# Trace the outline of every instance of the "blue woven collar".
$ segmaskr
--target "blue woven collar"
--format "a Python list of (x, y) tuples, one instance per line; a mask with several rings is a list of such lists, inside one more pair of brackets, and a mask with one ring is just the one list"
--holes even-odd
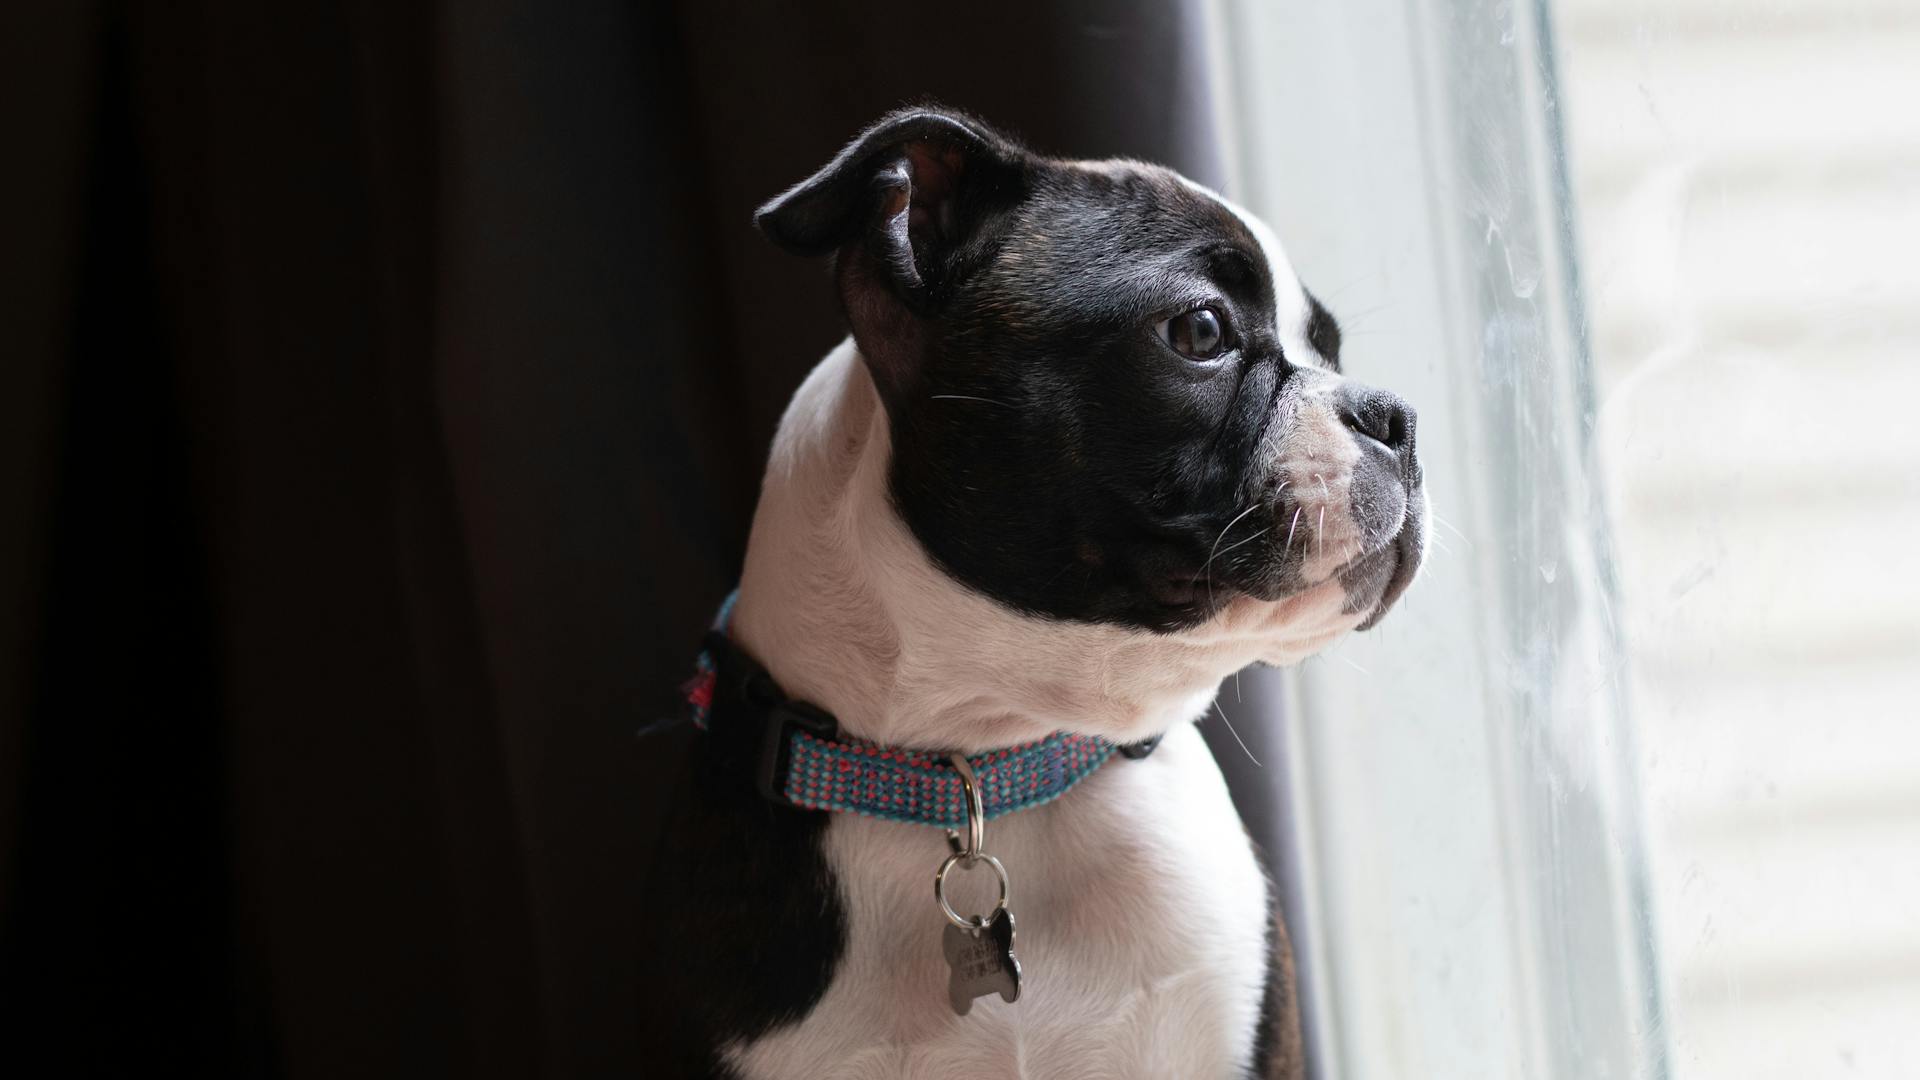
[[(737, 592), (723, 602), (686, 690), (692, 722), (703, 730), (749, 736), (746, 726), (757, 726), (756, 786), (771, 801), (797, 808), (849, 812), (894, 821), (959, 829), (965, 822), (965, 796), (958, 771), (946, 754), (889, 747), (840, 734), (831, 714), (786, 697), (762, 666), (734, 644), (727, 631)], [(1126, 757), (1145, 757), (1159, 740), (1121, 747), (1096, 736), (1057, 732), (1040, 740), (970, 756), (988, 819), (1050, 802), (1067, 792), (1119, 750)]]

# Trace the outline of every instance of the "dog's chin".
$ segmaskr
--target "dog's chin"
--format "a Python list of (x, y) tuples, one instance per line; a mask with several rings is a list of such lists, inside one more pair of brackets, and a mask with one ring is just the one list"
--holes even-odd
[(1424, 557), (1425, 545), (1424, 523), (1420, 517), (1409, 516), (1389, 543), (1351, 564), (1340, 573), (1340, 580), (1347, 593), (1349, 610), (1365, 613), (1354, 629), (1366, 632), (1377, 625), (1393, 605), (1406, 591), (1416, 576)]
[(1245, 650), (1235, 667), (1252, 662), (1278, 667), (1290, 666), (1326, 649), (1355, 628), (1359, 616), (1346, 608), (1344, 591), (1337, 581), (1330, 580), (1272, 601), (1245, 594), (1225, 605), (1208, 629), (1222, 638), (1239, 641)]

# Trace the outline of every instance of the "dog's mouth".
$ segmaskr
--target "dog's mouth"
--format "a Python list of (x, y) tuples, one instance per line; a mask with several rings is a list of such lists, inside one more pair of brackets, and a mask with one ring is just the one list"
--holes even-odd
[(1309, 496), (1295, 499), (1282, 490), (1265, 503), (1265, 513), (1256, 513), (1240, 524), (1222, 529), (1208, 551), (1204, 572), (1169, 582), (1164, 586), (1180, 600), (1213, 611), (1239, 595), (1267, 602), (1282, 601), (1337, 581), (1345, 596), (1344, 611), (1362, 616), (1358, 629), (1371, 628), (1412, 584), (1424, 557), (1426, 534), (1425, 496), (1417, 480), (1410, 483), (1396, 477), (1389, 484), (1356, 484), (1348, 477), (1314, 476)]

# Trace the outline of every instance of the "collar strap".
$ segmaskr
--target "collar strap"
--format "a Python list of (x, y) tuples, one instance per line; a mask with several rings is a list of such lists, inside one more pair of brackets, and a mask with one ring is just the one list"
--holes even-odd
[[(708, 636), (687, 694), (695, 725), (730, 742), (753, 741), (754, 747), (740, 746), (755, 758), (752, 777), (761, 795), (776, 804), (805, 809), (849, 812), (894, 821), (959, 829), (966, 824), (966, 798), (958, 771), (945, 754), (889, 747), (840, 734), (834, 716), (808, 703), (788, 698), (766, 670), (735, 643), (725, 631), (735, 597), (729, 596)], [(1053, 801), (1095, 770), (1117, 751), (1129, 758), (1145, 757), (1157, 744), (1158, 738), (1122, 747), (1095, 736), (1058, 732), (1036, 741), (970, 756), (988, 820)]]

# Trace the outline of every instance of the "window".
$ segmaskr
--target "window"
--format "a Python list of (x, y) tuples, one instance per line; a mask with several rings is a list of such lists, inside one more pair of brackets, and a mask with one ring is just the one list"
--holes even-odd
[(1415, 402), (1436, 525), (1427, 571), (1391, 620), (1301, 668), (1284, 778), (1301, 879), (1296, 938), (1310, 1000), (1309, 1030), (1324, 1077), (1624, 1077), (1741, 1078), (1920, 1074), (1920, 518), (1920, 366), (1920, 110), (1920, 8), (1888, 0), (1729, 5), (1708, 0), (1414, 3), (1352, 0), (1338, 5), (1225, 5), (1214, 28), (1233, 62), (1221, 73), (1239, 197), (1274, 223), (1302, 273), (1344, 323), (1347, 371)]

